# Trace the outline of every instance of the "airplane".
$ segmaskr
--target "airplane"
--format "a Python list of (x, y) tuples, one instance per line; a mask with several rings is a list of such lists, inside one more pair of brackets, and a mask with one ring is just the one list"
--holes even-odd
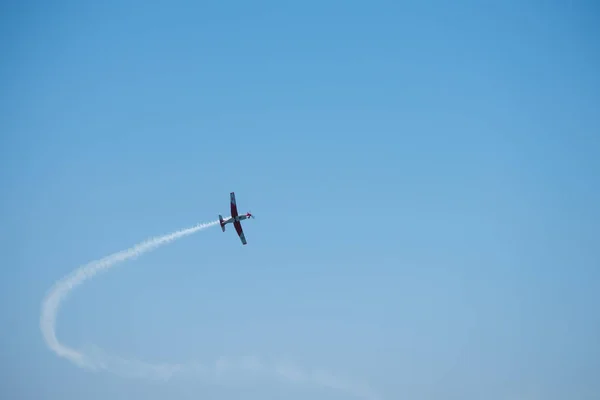
[(225, 225), (229, 223), (233, 223), (236, 231), (243, 245), (246, 245), (247, 243), (240, 221), (250, 218), (254, 218), (254, 216), (249, 212), (243, 215), (238, 215), (238, 212), (236, 202), (235, 193), (231, 191), (230, 196), (230, 200), (231, 216), (224, 219), (221, 214), (219, 217), (219, 221), (223, 232), (225, 232)]

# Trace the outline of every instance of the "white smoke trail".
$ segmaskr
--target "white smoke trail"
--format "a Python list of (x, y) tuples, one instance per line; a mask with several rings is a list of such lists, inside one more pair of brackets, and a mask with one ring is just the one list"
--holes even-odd
[(221, 358), (215, 362), (212, 368), (197, 362), (186, 364), (153, 364), (135, 360), (128, 360), (109, 354), (94, 346), (90, 346), (86, 352), (76, 350), (59, 342), (56, 336), (56, 317), (61, 303), (72, 290), (98, 273), (107, 270), (119, 263), (136, 257), (181, 238), (218, 224), (219, 220), (201, 224), (147, 240), (130, 248), (91, 262), (80, 267), (56, 283), (51, 289), (42, 304), (40, 325), (44, 340), (49, 348), (59, 356), (67, 359), (78, 366), (94, 370), (106, 370), (122, 376), (167, 380), (177, 373), (199, 375), (219, 379), (223, 373), (239, 371), (274, 376), (293, 382), (305, 382), (345, 392), (361, 398), (374, 400), (380, 398), (366, 385), (352, 383), (338, 378), (323, 370), (305, 371), (291, 364), (274, 363), (270, 366), (254, 357), (235, 360)]
[(219, 223), (219, 220), (201, 224), (159, 237), (153, 238), (127, 249), (92, 262), (79, 268), (55, 284), (43, 302), (40, 323), (43, 336), (49, 348), (59, 356), (63, 357), (80, 366), (94, 369), (98, 367), (82, 353), (77, 351), (62, 344), (57, 340), (55, 329), (57, 312), (61, 303), (70, 291), (98, 273), (128, 259), (135, 258), (149, 251), (183, 237), (215, 225)]

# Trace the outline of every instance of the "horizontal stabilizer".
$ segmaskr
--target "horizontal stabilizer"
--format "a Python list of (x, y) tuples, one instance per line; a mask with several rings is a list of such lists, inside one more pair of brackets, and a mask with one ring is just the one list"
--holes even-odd
[(220, 225), (222, 229), (223, 232), (225, 232), (225, 225), (223, 219), (223, 218), (220, 214), (219, 216), (219, 219)]

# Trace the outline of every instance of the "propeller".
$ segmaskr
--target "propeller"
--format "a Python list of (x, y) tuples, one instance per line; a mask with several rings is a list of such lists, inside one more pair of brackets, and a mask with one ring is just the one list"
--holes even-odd
[(252, 216), (252, 213), (250, 211), (246, 214), (247, 216), (248, 217), (249, 217), (253, 219), (255, 218), (253, 214)]

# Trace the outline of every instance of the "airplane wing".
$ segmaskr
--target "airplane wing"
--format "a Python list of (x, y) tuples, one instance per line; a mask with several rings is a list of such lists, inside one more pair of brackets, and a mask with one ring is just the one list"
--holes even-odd
[[(233, 218), (235, 218), (237, 215), (238, 217), (238, 212), (236, 203), (235, 194), (234, 192), (231, 192), (230, 195), (231, 216)], [(239, 235), (239, 230), (238, 233)]]
[(243, 245), (246, 245), (247, 243), (241, 224), (239, 221), (235, 221), (234, 224), (235, 229), (238, 234)]

